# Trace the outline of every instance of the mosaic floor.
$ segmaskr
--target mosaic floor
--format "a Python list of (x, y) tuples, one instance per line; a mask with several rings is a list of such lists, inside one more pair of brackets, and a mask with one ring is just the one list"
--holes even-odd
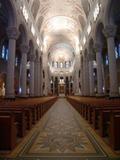
[(37, 125), (32, 132), (31, 135), (21, 147), (20, 146), (17, 152), (15, 152), (16, 156), (16, 157), (10, 159), (22, 160), (26, 160), (28, 159), (35, 160), (33, 159), (40, 160), (70, 160), (95, 160), (106, 160), (109, 158), (108, 157), (104, 150), (99, 144), (96, 139), (91, 133), (89, 129), (89, 125), (85, 122), (73, 108), (64, 98), (60, 98), (53, 106), (44, 117), (44, 119), (40, 122)]

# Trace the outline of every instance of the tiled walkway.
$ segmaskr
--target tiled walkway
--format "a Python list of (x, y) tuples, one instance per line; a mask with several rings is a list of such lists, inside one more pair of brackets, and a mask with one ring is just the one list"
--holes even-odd
[(33, 159), (40, 160), (70, 160), (95, 160), (104, 160), (108, 159), (107, 155), (94, 137), (92, 133), (89, 130), (89, 126), (82, 118), (64, 98), (60, 98), (52, 107), (44, 117), (37, 125), (33, 132), (32, 131), (32, 136), (26, 141), (17, 154), (17, 159), (22, 159), (20, 160), (28, 159), (35, 160)]

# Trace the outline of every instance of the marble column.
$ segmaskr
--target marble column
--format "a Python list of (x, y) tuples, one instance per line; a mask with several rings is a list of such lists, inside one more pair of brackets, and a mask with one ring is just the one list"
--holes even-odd
[(94, 96), (94, 86), (95, 88), (94, 79), (94, 70), (93, 61), (92, 57), (90, 57), (89, 62), (89, 73), (90, 87), (90, 96)]
[(28, 44), (27, 46), (26, 44), (24, 45), (25, 44), (21, 45), (22, 58), (21, 61), (21, 76), (20, 74), (21, 78), (20, 76), (21, 82), (20, 86), (21, 84), (21, 95), (22, 97), (26, 97), (27, 95), (27, 54), (29, 50)]
[(107, 39), (108, 52), (109, 62), (109, 66), (110, 82), (110, 96), (113, 97), (118, 96), (119, 92), (118, 90), (118, 86), (117, 71), (116, 59), (115, 54), (115, 44), (114, 40), (116, 33), (116, 26), (112, 25), (108, 25), (108, 27), (107, 25), (103, 31)]
[(100, 43), (96, 43), (95, 46), (96, 55), (97, 69), (97, 94), (98, 96), (102, 96), (103, 94), (103, 78), (102, 65), (103, 61), (102, 60), (102, 53), (101, 55), (102, 49), (102, 45)]
[(9, 43), (8, 52), (9, 50), (8, 58), (7, 67), (7, 71), (6, 86), (6, 98), (14, 98), (15, 96), (15, 90), (14, 85), (15, 81), (14, 83), (15, 73), (15, 56), (16, 44), (16, 40), (18, 36), (18, 32), (16, 27), (8, 27), (7, 32), (7, 34), (9, 39)]
[(30, 96), (33, 97), (34, 95), (34, 66), (35, 60), (35, 56), (36, 55), (32, 54), (30, 56)]

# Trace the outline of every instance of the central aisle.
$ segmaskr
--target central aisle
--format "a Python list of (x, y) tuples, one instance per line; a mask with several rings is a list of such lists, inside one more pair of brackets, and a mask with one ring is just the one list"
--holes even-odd
[(40, 160), (44, 159), (45, 160), (49, 159), (53, 160), (56, 159), (58, 160), (71, 159), (75, 160), (80, 159), (84, 159), (86, 160), (91, 159), (102, 160), (107, 158), (106, 154), (104, 152), (99, 145), (92, 135), (88, 130), (89, 126), (80, 116), (73, 108), (64, 98), (61, 98), (57, 100), (57, 101), (47, 113), (43, 118), (41, 122), (37, 125), (35, 130), (31, 138), (28, 140), (27, 145), (24, 146), (20, 152), (18, 157), (23, 159), (28, 157), (33, 160), (33, 159), (37, 157), (37, 159), (35, 160)]

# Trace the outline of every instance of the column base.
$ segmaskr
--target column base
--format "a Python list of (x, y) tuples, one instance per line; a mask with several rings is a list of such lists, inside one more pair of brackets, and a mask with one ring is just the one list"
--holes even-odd
[(22, 94), (24, 95), (19, 95), (19, 97), (24, 98), (28, 98), (30, 96), (26, 95)]
[(119, 93), (110, 93), (109, 96), (111, 98), (120, 98), (120, 97)]
[(101, 97), (105, 97), (106, 96), (102, 93), (98, 93), (97, 92), (96, 97), (101, 98)]
[(36, 96), (34, 94), (30, 94), (32, 95), (30, 95), (28, 96), (32, 98)]
[(15, 95), (13, 94), (6, 94), (5, 97), (5, 99), (15, 99)]

